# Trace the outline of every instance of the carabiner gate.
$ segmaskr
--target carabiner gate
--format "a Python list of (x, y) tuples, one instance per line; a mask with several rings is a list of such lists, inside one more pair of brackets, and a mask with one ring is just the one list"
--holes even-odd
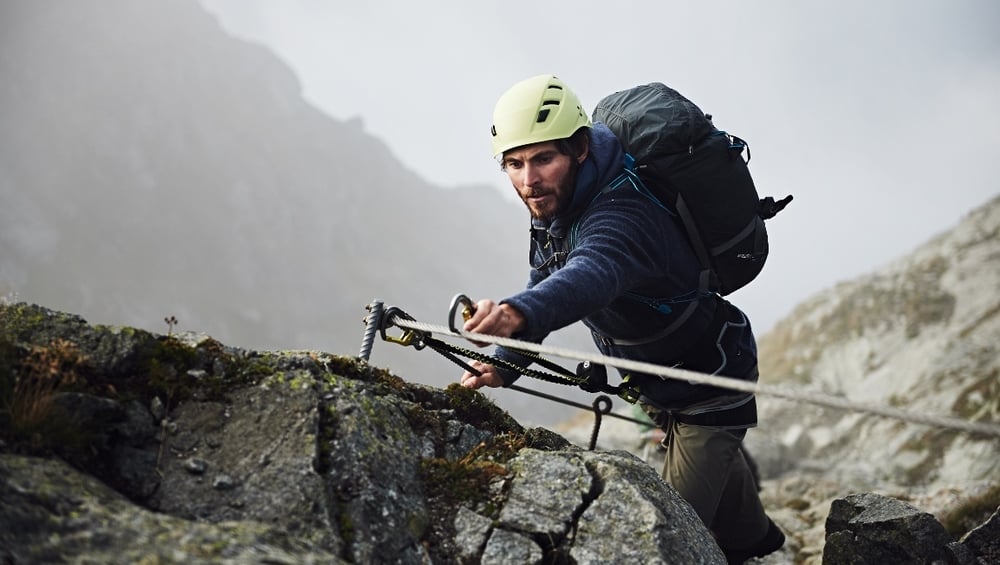
[(449, 311), (448, 320), (449, 329), (456, 334), (461, 332), (456, 327), (454, 322), (456, 313), (460, 304), (464, 306), (461, 312), (463, 320), (467, 320), (471, 318), (476, 309), (475, 305), (469, 297), (461, 293), (454, 296), (451, 303)]

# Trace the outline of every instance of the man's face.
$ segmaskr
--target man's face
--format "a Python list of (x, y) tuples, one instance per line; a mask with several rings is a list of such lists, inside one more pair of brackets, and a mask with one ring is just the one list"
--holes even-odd
[(576, 159), (568, 155), (559, 152), (554, 141), (549, 141), (525, 146), (509, 150), (504, 154), (502, 164), (520, 198), (524, 201), (532, 217), (539, 219), (550, 219), (566, 209), (571, 199), (574, 187), (577, 167), (586, 157), (586, 152)]

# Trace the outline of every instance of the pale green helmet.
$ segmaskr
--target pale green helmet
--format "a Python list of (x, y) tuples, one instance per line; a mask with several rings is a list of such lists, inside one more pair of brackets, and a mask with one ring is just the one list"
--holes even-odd
[(590, 127), (591, 123), (578, 98), (563, 81), (552, 75), (540, 75), (522, 81), (514, 85), (502, 95), (495, 106), (491, 131), (493, 153), (495, 158), (511, 149), (529, 144), (568, 138), (582, 127)]

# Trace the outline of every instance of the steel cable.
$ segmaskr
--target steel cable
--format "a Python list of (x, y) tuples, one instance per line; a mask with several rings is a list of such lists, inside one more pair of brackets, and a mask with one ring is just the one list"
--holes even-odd
[(487, 343), (538, 354), (590, 362), (634, 372), (687, 381), (693, 384), (704, 384), (734, 390), (770, 396), (842, 410), (867, 413), (912, 423), (963, 431), (971, 434), (991, 436), (1000, 438), (1000, 424), (985, 422), (974, 422), (947, 416), (918, 413), (876, 404), (855, 402), (843, 397), (803, 390), (796, 390), (779, 385), (751, 382), (637, 361), (597, 354), (591, 354), (560, 347), (549, 346), (514, 339), (469, 332), (454, 332), (447, 327), (419, 322), (392, 315), (388, 322), (401, 328)]

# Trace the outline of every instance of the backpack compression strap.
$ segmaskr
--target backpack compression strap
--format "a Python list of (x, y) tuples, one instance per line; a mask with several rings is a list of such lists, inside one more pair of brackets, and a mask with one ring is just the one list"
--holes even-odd
[[(693, 217), (683, 197), (678, 193), (676, 201), (677, 214), (681, 219), (694, 250), (702, 267), (702, 271), (699, 277), (699, 293), (708, 293), (713, 285), (718, 285), (714, 273), (708, 252), (700, 235)], [(749, 233), (756, 225), (752, 222), (744, 231)], [(741, 235), (733, 243), (740, 241), (746, 235)]]

